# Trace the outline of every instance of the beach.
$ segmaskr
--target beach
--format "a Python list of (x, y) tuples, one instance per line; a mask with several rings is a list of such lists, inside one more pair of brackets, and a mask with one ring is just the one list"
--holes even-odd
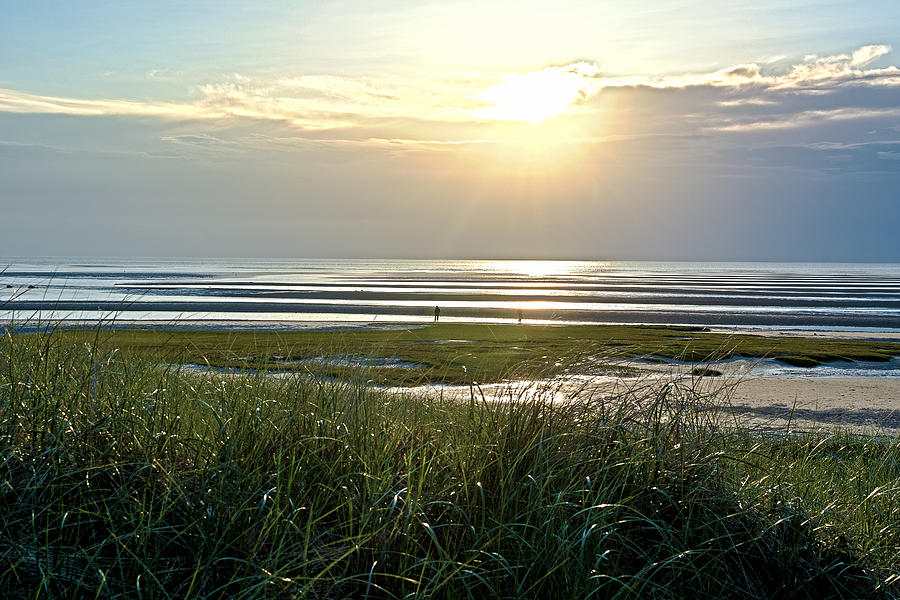
[[(579, 324), (632, 324), (699, 327), (716, 334), (826, 340), (900, 342), (900, 267), (882, 264), (558, 262), (534, 261), (194, 260), (131, 259), (123, 261), (10, 259), (0, 279), (9, 297), (0, 304), (0, 319), (18, 333), (57, 328), (164, 331), (296, 332), (365, 331), (417, 328), (431, 321), (434, 305), (441, 305), (441, 323), (512, 324), (521, 309), (526, 324), (556, 326)], [(734, 417), (758, 429), (809, 429), (821, 426), (897, 432), (900, 403), (900, 371), (886, 372), (881, 364), (855, 364), (787, 370), (775, 363), (731, 363), (715, 366), (726, 374), (708, 381), (728, 387)], [(659, 365), (631, 365), (659, 377)], [(668, 365), (662, 370), (677, 371), (686, 365)]]
[(727, 382), (735, 384), (730, 390), (730, 407), (737, 421), (755, 429), (784, 431), (845, 430), (860, 433), (881, 434), (895, 436), (900, 432), (900, 379), (856, 378), (789, 379), (772, 377), (749, 377)]
[[(304, 596), (321, 587), (321, 597), (363, 596), (374, 578), (395, 597), (416, 595), (421, 581), (453, 581), (452, 597), (464, 597), (493, 577), (499, 590), (511, 589), (530, 568), (535, 582), (521, 597), (546, 597), (582, 585), (573, 596), (614, 595), (619, 581), (644, 582), (650, 572), (664, 591), (676, 575), (648, 570), (690, 556), (716, 588), (707, 597), (724, 597), (755, 576), (760, 598), (784, 593), (784, 582), (833, 577), (835, 589), (846, 590), (848, 564), (864, 574), (844, 597), (871, 597), (870, 590), (895, 583), (900, 417), (900, 328), (888, 326), (898, 318), (890, 276), (868, 289), (831, 282), (818, 300), (784, 301), (777, 281), (763, 282), (752, 307), (716, 303), (722, 288), (684, 304), (637, 289), (620, 314), (625, 326), (608, 317), (609, 296), (587, 304), (572, 285), (540, 278), (530, 285), (556, 286), (566, 308), (540, 309), (514, 298), (441, 300), (441, 322), (431, 322), (435, 290), (421, 285), (415, 300), (398, 295), (365, 295), (381, 284), (356, 275), (340, 287), (361, 287), (355, 298), (259, 298), (255, 286), (227, 289), (232, 284), (192, 267), (199, 288), (187, 284), (185, 271), (149, 274), (176, 284), (134, 300), (122, 296), (123, 274), (86, 271), (75, 286), (23, 288), (0, 344), (0, 437), (7, 441), (7, 527), (0, 542), (16, 579), (37, 589), (43, 578), (101, 590), (108, 580), (126, 592), (133, 581), (152, 582), (164, 591), (192, 586), (239, 595), (251, 578), (276, 597)], [(321, 273), (270, 274), (302, 293)], [(512, 282), (473, 274), (465, 285), (524, 286), (523, 276)], [(523, 325), (514, 322), (517, 309), (527, 314)], [(697, 287), (681, 275), (683, 292)], [(624, 549), (640, 551), (609, 561)], [(732, 285), (720, 272), (717, 287)]]
[[(691, 376), (690, 371), (669, 371), (664, 375), (625, 378), (602, 376), (543, 382), (517, 381), (479, 386), (475, 394), (490, 401), (553, 397), (556, 402), (567, 402), (579, 399), (614, 404), (621, 401), (629, 402), (661, 388), (667, 383), (679, 382), (682, 388), (698, 391), (711, 410), (717, 413), (719, 425), (726, 428), (735, 426), (761, 433), (833, 433), (844, 432), (894, 437), (900, 434), (900, 378), (880, 377), (818, 377), (728, 376), (699, 378)], [(468, 400), (472, 391), (468, 386), (417, 387), (393, 390), (431, 398)]]
[(431, 320), (434, 306), (440, 306), (442, 322), (515, 323), (520, 309), (527, 324), (648, 324), (750, 329), (756, 328), (819, 331), (900, 332), (900, 268), (894, 264), (575, 261), (429, 260), (247, 260), (230, 259), (184, 260), (146, 259), (110, 260), (9, 259), (0, 273), (0, 320), (158, 322), (179, 328), (183, 322), (241, 328), (253, 321), (264, 327), (305, 327), (308, 322), (370, 323), (374, 321), (421, 323)]

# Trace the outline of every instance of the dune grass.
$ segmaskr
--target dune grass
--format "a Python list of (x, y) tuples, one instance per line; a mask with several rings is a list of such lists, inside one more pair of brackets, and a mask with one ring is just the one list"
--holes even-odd
[(0, 597), (15, 598), (836, 598), (897, 597), (900, 574), (900, 447), (896, 440), (838, 434), (763, 439), (718, 422), (720, 396), (687, 382), (668, 381), (616, 399), (584, 396), (553, 404), (553, 383), (488, 399), (473, 385), (468, 401), (390, 394), (366, 385), (367, 373), (341, 381), (306, 375), (274, 379), (257, 372), (232, 376), (191, 374), (148, 357), (110, 347), (98, 331), (93, 339), (56, 333), (4, 337), (0, 343)]
[[(349, 378), (357, 368), (341, 364), (340, 358), (351, 357), (361, 362), (374, 382), (391, 385), (410, 385), (425, 382), (459, 384), (500, 382), (512, 372), (526, 378), (552, 377), (568, 371), (597, 372), (599, 359), (613, 356), (619, 359), (637, 358), (672, 359), (701, 362), (738, 356), (775, 358), (794, 365), (810, 367), (829, 361), (846, 360), (886, 361), (900, 354), (900, 343), (712, 333), (695, 328), (610, 325), (584, 326), (487, 325), (454, 323), (392, 329), (280, 332), (125, 330), (109, 330), (94, 341), (107, 350), (115, 349), (127, 356), (140, 356), (163, 362), (190, 362), (225, 368), (313, 371), (324, 376)], [(58, 332), (56, 340), (81, 343), (95, 339), (93, 330)], [(422, 368), (384, 368), (365, 360), (378, 358), (397, 359), (418, 365)], [(322, 359), (314, 363), (307, 359)]]

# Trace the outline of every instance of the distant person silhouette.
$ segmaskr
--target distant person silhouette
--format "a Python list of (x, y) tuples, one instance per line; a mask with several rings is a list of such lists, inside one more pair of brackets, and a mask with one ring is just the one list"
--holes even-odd
[(521, 324), (523, 319), (523, 313), (522, 309), (518, 309), (517, 311), (518, 323)]
[(438, 322), (440, 315), (440, 310), (439, 306), (435, 306), (434, 311), (434, 322)]

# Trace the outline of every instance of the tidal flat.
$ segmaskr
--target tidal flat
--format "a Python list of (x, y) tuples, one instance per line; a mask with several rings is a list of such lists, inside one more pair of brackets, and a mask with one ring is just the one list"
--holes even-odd
[(594, 374), (620, 369), (622, 361), (639, 359), (658, 362), (678, 361), (702, 364), (737, 357), (773, 359), (788, 365), (815, 367), (831, 361), (887, 362), (900, 354), (900, 342), (837, 338), (777, 336), (711, 332), (701, 327), (605, 325), (544, 326), (538, 325), (449, 323), (374, 329), (344, 329), (297, 331), (268, 331), (129, 329), (57, 330), (48, 339), (48, 343), (90, 343), (99, 349), (166, 363), (190, 363), (237, 370), (300, 371), (339, 378), (350, 378), (364, 372), (367, 380), (383, 385), (498, 383), (505, 380), (549, 378), (566, 373)]

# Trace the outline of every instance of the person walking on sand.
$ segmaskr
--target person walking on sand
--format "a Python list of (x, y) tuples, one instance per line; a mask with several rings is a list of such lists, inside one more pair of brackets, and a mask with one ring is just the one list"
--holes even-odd
[(523, 319), (523, 313), (522, 309), (518, 309), (517, 312), (518, 324), (521, 324)]
[(438, 322), (440, 315), (440, 310), (439, 306), (435, 306), (434, 311), (434, 322)]

